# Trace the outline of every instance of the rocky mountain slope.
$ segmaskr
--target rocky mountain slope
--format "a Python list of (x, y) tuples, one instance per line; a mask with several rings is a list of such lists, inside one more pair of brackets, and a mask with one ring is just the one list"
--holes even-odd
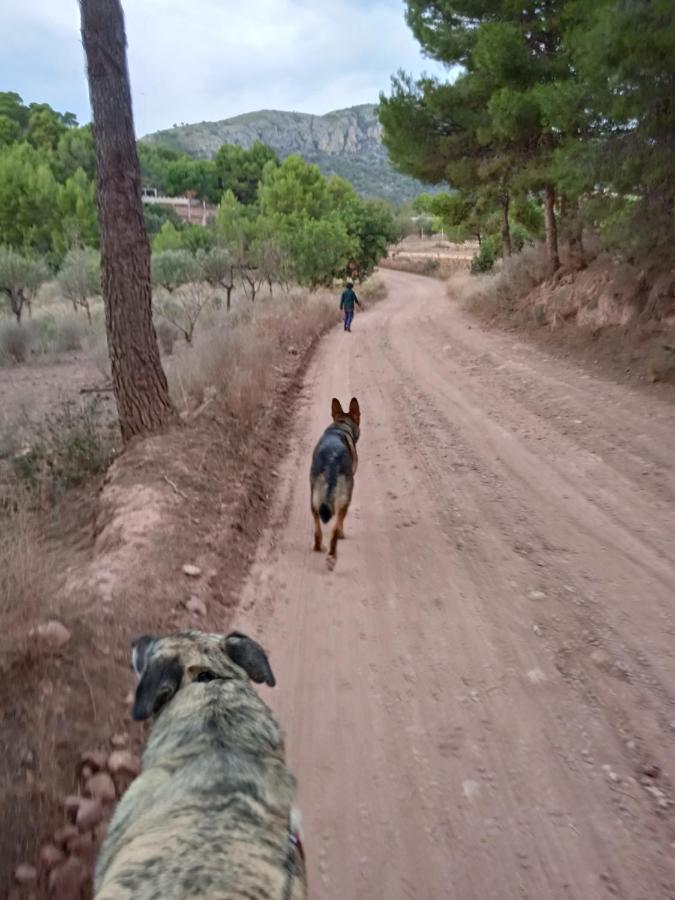
[(211, 158), (224, 142), (250, 147), (257, 139), (273, 148), (282, 158), (296, 153), (319, 166), (324, 174), (337, 174), (350, 180), (363, 196), (380, 197), (399, 203), (413, 198), (427, 188), (415, 180), (395, 171), (389, 161), (381, 139), (382, 131), (374, 105), (361, 105), (319, 116), (301, 113), (265, 110), (246, 114), (222, 121), (185, 124), (148, 135), (141, 140), (159, 143), (198, 158)]

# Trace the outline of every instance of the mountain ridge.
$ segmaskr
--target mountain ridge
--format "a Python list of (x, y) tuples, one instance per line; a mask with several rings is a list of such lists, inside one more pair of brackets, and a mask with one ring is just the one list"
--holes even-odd
[(391, 164), (382, 141), (382, 131), (375, 104), (363, 104), (329, 112), (322, 115), (282, 110), (258, 110), (222, 120), (179, 125), (146, 135), (140, 141), (164, 145), (195, 158), (212, 158), (223, 143), (230, 143), (249, 148), (257, 139), (267, 144), (282, 158), (296, 154), (317, 165), (325, 175), (337, 174), (350, 180), (359, 193), (366, 197), (379, 197), (395, 203), (401, 203), (412, 199), (428, 187), (413, 179), (396, 171)]

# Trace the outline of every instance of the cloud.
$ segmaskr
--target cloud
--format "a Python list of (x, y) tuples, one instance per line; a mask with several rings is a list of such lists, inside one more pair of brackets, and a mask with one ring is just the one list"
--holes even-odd
[[(414, 73), (440, 71), (434, 64), (424, 61), (404, 21), (404, 5), (396, 0), (310, 0), (137, 0), (125, 0), (125, 10), (136, 127), (140, 135), (175, 123), (220, 119), (262, 108), (271, 108), (320, 113), (356, 104), (376, 101), (380, 90), (388, 90), (390, 75), (401, 67)], [(75, 0), (33, 0), (28, 4), (16, 4), (3, 14), (5, 29), (0, 65), (0, 82), (5, 90), (17, 90), (26, 102), (45, 101), (58, 109), (74, 111), (82, 122), (90, 117), (79, 26), (79, 9)]]

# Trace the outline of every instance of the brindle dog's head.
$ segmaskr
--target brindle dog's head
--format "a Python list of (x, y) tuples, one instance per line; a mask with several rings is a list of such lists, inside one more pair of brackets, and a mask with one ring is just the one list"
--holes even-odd
[(256, 682), (274, 686), (275, 679), (265, 652), (259, 644), (237, 631), (226, 635), (189, 631), (163, 638), (145, 635), (133, 641), (132, 661), (138, 680), (132, 714), (134, 719), (139, 721), (157, 715), (181, 688), (195, 681), (230, 680), (236, 679), (245, 681), (249, 678)]
[(358, 441), (360, 430), (360, 409), (358, 401), (355, 397), (351, 399), (348, 412), (344, 412), (340, 402), (337, 398), (333, 398), (331, 408), (331, 412), (333, 420), (336, 425), (340, 425), (347, 426), (351, 432), (354, 442)]

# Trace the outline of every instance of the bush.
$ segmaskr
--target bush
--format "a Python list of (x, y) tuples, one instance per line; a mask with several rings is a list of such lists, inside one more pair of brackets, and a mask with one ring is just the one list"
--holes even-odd
[(116, 452), (119, 440), (118, 427), (114, 421), (109, 421), (104, 413), (100, 398), (81, 403), (65, 402), (56, 413), (47, 416), (36, 432), (36, 436), (32, 443), (13, 459), (14, 470), (20, 478), (40, 499), (52, 502), (67, 489), (79, 485), (89, 477), (103, 472), (108, 467)]
[(496, 261), (499, 256), (501, 243), (500, 237), (496, 235), (491, 235), (483, 239), (479, 251), (472, 259), (470, 270), (472, 274), (482, 274), (492, 272)]
[(358, 293), (367, 304), (375, 303), (386, 298), (388, 291), (386, 284), (380, 278), (372, 278), (367, 281), (358, 289)]
[(179, 336), (179, 331), (166, 319), (161, 318), (155, 324), (155, 328), (157, 336), (162, 352), (167, 356), (173, 354), (174, 346)]
[(54, 350), (57, 352), (64, 352), (81, 350), (86, 332), (86, 330), (82, 322), (73, 316), (65, 317), (57, 326), (54, 342)]
[(28, 357), (30, 351), (31, 337), (30, 331), (15, 321), (6, 321), (0, 325), (0, 365), (11, 365), (24, 363)]
[(460, 296), (472, 311), (489, 317), (498, 316), (512, 317), (521, 301), (538, 285), (546, 279), (548, 271), (546, 250), (543, 244), (538, 243), (532, 246), (525, 246), (523, 251), (505, 259), (498, 273), (478, 276), (474, 271), (472, 278), (463, 278), (459, 275), (451, 279), (448, 286), (448, 294)]

